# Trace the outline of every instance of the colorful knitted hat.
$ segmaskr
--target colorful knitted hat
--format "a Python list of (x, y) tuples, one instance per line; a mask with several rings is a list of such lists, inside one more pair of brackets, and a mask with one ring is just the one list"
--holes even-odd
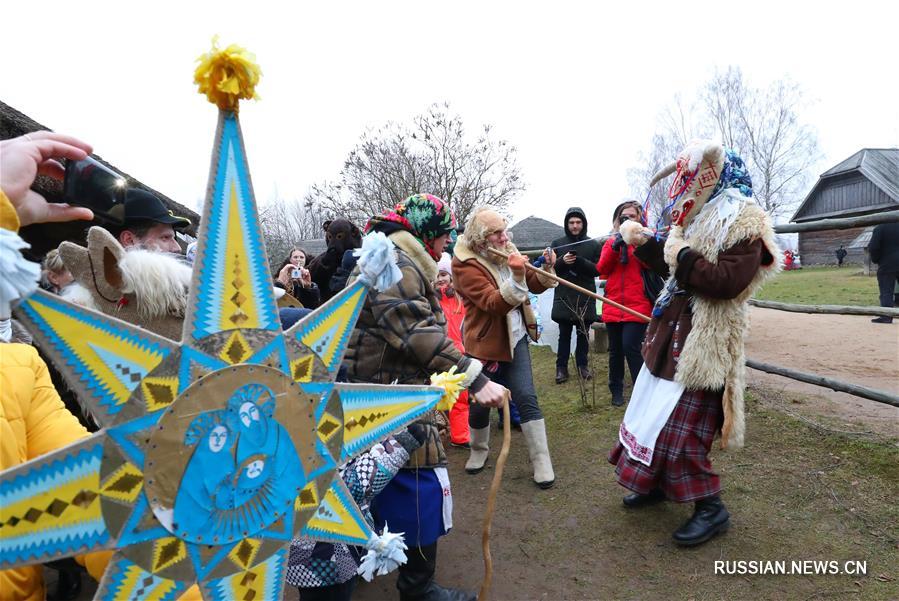
[(381, 215), (373, 217), (364, 228), (367, 234), (370, 230), (381, 231), (388, 234), (399, 229), (404, 229), (417, 238), (435, 261), (440, 261), (440, 254), (435, 253), (430, 243), (434, 239), (445, 234), (449, 234), (452, 242), (456, 237), (456, 228), (457, 224), (455, 216), (449, 205), (439, 198), (430, 194), (415, 194), (398, 203), (393, 209), (385, 210)]

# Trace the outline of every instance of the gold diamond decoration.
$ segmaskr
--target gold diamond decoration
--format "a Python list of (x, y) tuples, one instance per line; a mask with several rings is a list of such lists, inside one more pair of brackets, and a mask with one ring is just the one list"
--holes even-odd
[(135, 501), (142, 488), (143, 482), (143, 474), (140, 469), (130, 462), (126, 462), (106, 478), (105, 482), (101, 485), (100, 492), (105, 497), (115, 499), (123, 502), (132, 503)]
[(228, 363), (233, 364), (241, 363), (251, 355), (252, 349), (238, 330), (233, 333), (225, 344), (219, 356)]
[(319, 499), (315, 483), (314, 481), (308, 483), (296, 498), (295, 503), (295, 511), (314, 509), (319, 505)]
[(186, 557), (186, 547), (183, 541), (175, 537), (167, 537), (158, 539), (154, 542), (153, 559), (153, 573), (158, 572), (177, 563)]
[(145, 377), (141, 384), (148, 412), (153, 412), (167, 407), (177, 398), (178, 378), (174, 377)]
[(313, 374), (312, 369), (314, 361), (314, 355), (310, 354), (308, 356), (302, 357), (291, 362), (290, 366), (293, 379), (298, 382), (310, 382)]
[(261, 540), (249, 538), (239, 541), (228, 555), (232, 562), (242, 569), (247, 570), (252, 564), (258, 550), (261, 545)]
[(318, 434), (323, 443), (327, 443), (341, 427), (340, 421), (328, 413), (324, 412), (318, 424), (317, 429)]

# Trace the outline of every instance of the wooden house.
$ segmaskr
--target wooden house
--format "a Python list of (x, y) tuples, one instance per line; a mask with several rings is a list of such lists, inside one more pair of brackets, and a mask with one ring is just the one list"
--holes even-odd
[[(791, 222), (800, 223), (826, 218), (840, 218), (857, 216), (899, 209), (899, 149), (863, 149), (823, 173), (792, 217)], [(819, 265), (836, 264), (836, 251), (842, 244), (848, 252), (846, 259), (847, 263), (863, 264), (867, 262), (866, 249), (872, 227), (851, 229), (798, 233), (798, 248), (803, 265)]]
[[(66, 240), (84, 244), (88, 228), (93, 225), (104, 225), (100, 222), (72, 221), (74, 222), (36, 224), (22, 228), (20, 234), (23, 239), (31, 244), (31, 249), (24, 253), (30, 259), (39, 260), (50, 250), (57, 247), (61, 242)], [(10, 106), (0, 101), (0, 140), (11, 139), (30, 132), (50, 129)], [(93, 158), (121, 174), (131, 187), (142, 188), (155, 194), (174, 214), (191, 219), (192, 226), (184, 230), (185, 235), (196, 236), (200, 218), (198, 214), (123, 172), (94, 153)], [(45, 176), (39, 176), (32, 187), (50, 202), (62, 202), (63, 191), (62, 182)]]

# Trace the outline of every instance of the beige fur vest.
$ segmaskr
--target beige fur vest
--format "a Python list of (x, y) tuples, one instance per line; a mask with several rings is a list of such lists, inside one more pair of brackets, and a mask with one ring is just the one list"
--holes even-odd
[[(781, 254), (774, 237), (773, 227), (767, 214), (755, 203), (747, 202), (731, 226), (723, 247), (729, 248), (742, 241), (761, 239), (774, 260), (770, 265), (761, 267), (748, 287), (737, 298), (724, 300), (692, 296), (692, 328), (681, 353), (674, 378), (688, 389), (719, 389), (724, 386), (723, 400), (724, 420), (721, 436), (721, 448), (739, 448), (743, 446), (745, 431), (744, 402), (745, 373), (744, 340), (749, 328), (748, 300), (763, 283), (780, 270)], [(712, 263), (717, 263), (719, 250), (714, 247), (714, 241), (705, 236), (701, 238), (688, 228), (685, 240), (688, 245)]]

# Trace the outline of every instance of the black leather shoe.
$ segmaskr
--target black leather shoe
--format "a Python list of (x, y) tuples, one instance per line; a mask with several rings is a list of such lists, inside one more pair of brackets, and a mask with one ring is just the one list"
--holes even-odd
[(580, 377), (584, 380), (587, 381), (592, 379), (592, 374), (587, 367), (579, 367), (578, 369)]
[(701, 544), (709, 540), (716, 535), (726, 531), (730, 525), (729, 518), (729, 513), (718, 495), (696, 501), (693, 515), (686, 523), (673, 533), (673, 538), (678, 545), (685, 546), (693, 546)]
[(619, 407), (623, 406), (625, 402), (622, 392), (612, 392), (612, 400), (611, 402), (612, 406)]
[(561, 384), (565, 382), (569, 379), (569, 375), (567, 369), (557, 368), (556, 376), (555, 380), (557, 384)]
[(876, 323), (891, 324), (892, 322), (892, 317), (882, 316), (881, 317), (875, 318), (871, 320), (872, 323)]
[(647, 494), (632, 493), (625, 496), (622, 501), (625, 507), (634, 509), (653, 505), (667, 500), (661, 489), (654, 489)]

